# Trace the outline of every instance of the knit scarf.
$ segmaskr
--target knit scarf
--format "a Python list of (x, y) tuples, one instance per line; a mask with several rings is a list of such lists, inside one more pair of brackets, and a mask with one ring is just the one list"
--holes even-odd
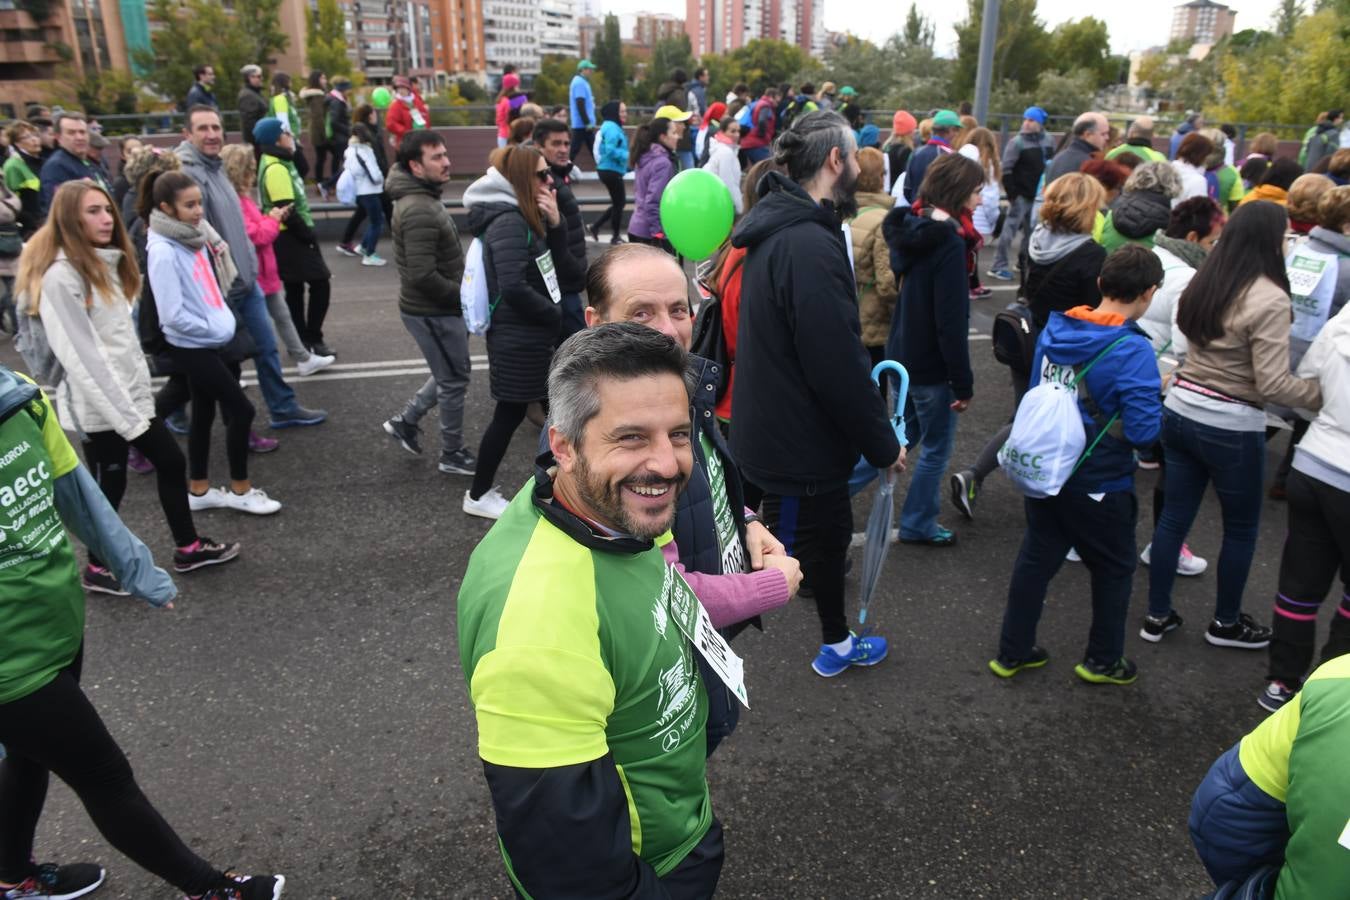
[(1155, 236), (1154, 240), (1155, 246), (1160, 247), (1183, 261), (1192, 268), (1197, 270), (1207, 255), (1207, 250), (1198, 243), (1176, 238), (1170, 237), (1159, 231)]
[(152, 211), (149, 223), (150, 230), (185, 246), (195, 252), (207, 247), (216, 277), (224, 292), (239, 277), (227, 244), (205, 219), (196, 227), (176, 219), (157, 209)]

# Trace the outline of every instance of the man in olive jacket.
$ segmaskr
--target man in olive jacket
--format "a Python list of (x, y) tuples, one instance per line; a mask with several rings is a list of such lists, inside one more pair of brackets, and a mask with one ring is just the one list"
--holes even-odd
[(386, 179), (385, 188), (393, 203), (392, 226), (395, 262), (400, 276), (399, 308), (402, 321), (418, 345), (432, 372), (428, 380), (409, 400), (403, 412), (384, 422), (383, 429), (411, 453), (421, 454), (418, 422), (433, 406), (439, 404), (442, 444), (439, 471), (448, 474), (474, 475), (476, 460), (463, 441), (464, 401), (470, 375), (468, 338), (460, 301), (460, 283), (465, 265), (457, 231), (440, 197), (452, 167), (443, 139), (431, 130), (409, 131), (399, 146), (397, 161)]

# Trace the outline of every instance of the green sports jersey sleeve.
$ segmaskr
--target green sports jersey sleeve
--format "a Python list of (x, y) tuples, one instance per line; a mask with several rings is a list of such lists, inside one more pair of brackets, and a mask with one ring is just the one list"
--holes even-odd
[(42, 434), (44, 446), (52, 463), (53, 479), (59, 478), (74, 470), (80, 463), (77, 455), (61, 427), (47, 396), (43, 393), (39, 396), (43, 409), (43, 419)]
[[(615, 686), (600, 653), (599, 626), (590, 553), (540, 518), (511, 581), (496, 626), (492, 649), (478, 658), (469, 689), (478, 720), (480, 756), (487, 762), (506, 766), (546, 768), (592, 761), (609, 752), (604, 728), (614, 705)], [(560, 583), (558, 572), (569, 573)]]

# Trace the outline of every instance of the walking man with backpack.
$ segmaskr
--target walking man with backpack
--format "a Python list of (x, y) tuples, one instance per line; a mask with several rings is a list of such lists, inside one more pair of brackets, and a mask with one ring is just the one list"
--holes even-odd
[[(1137, 245), (1126, 245), (1106, 259), (1099, 281), (1103, 301), (1095, 308), (1084, 306), (1052, 313), (1033, 360), (1034, 387), (1021, 404), (1011, 437), (999, 456), (1006, 471), (1025, 492), (1026, 530), (1010, 582), (998, 653), (988, 666), (1002, 679), (1048, 663), (1049, 652), (1036, 645), (1036, 630), (1048, 588), (1070, 548), (1076, 548), (1091, 575), (1093, 617), (1086, 652), (1074, 671), (1084, 681), (1096, 684), (1131, 684), (1137, 677), (1136, 666), (1123, 655), (1126, 620), (1136, 562), (1135, 531), (1138, 506), (1134, 488), (1134, 448), (1146, 448), (1158, 439), (1162, 421), (1161, 388), (1157, 364), (1147, 336), (1135, 323), (1143, 316), (1164, 276), (1158, 256)], [(1075, 393), (1066, 401), (1075, 404), (1084, 452), (1056, 460), (1054, 450), (1076, 444), (1042, 427), (1040, 442), (1028, 422), (1053, 419), (1052, 403), (1065, 402), (1066, 392), (1048, 383), (1057, 382)]]
[(411, 453), (421, 455), (418, 422), (434, 406), (439, 404), (442, 444), (439, 471), (446, 474), (474, 475), (477, 461), (463, 441), (464, 402), (471, 371), (467, 332), (459, 290), (465, 266), (457, 231), (440, 195), (450, 177), (451, 163), (443, 138), (432, 130), (409, 131), (400, 144), (397, 161), (388, 174), (385, 189), (394, 202), (392, 222), (395, 261), (400, 278), (399, 309), (404, 326), (413, 337), (431, 369), (431, 376), (407, 403), (403, 411), (383, 423), (383, 429)]
[(993, 264), (987, 274), (991, 277), (1005, 281), (1014, 280), (1009, 264), (1009, 253), (1019, 232), (1023, 235), (1023, 247), (1017, 258), (1025, 254), (1027, 241), (1033, 227), (1030, 216), (1040, 179), (1053, 152), (1053, 143), (1043, 128), (1048, 114), (1039, 106), (1031, 106), (1025, 110), (1021, 131), (1009, 141), (1002, 156), (1003, 184), (1008, 197), (1009, 205), (1002, 231), (996, 246)]

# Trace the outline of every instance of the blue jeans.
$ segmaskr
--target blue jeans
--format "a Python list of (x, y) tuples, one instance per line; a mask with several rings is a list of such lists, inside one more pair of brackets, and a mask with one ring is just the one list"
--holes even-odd
[(1011, 577), (1000, 641), (1000, 655), (1009, 660), (1028, 659), (1036, 642), (1037, 627), (1050, 581), (1062, 566), (1069, 548), (1076, 548), (1091, 575), (1092, 619), (1084, 658), (1104, 666), (1112, 665), (1123, 656), (1125, 627), (1135, 568), (1135, 528), (1138, 504), (1133, 492), (1108, 492), (1099, 502), (1082, 493), (1062, 492), (1054, 497), (1024, 500), (1027, 527)]
[(899, 531), (901, 539), (924, 540), (937, 535), (942, 482), (953, 447), (957, 414), (951, 407), (955, 398), (948, 384), (910, 385), (906, 416), (908, 427), (907, 435), (911, 449), (922, 442), (922, 452), (913, 473), (901, 512)]
[(696, 162), (692, 150), (683, 150), (676, 153), (679, 159), (681, 171), (696, 167)]
[(366, 255), (373, 255), (384, 227), (383, 205), (379, 194), (367, 194), (358, 196), (358, 204), (365, 213), (367, 221), (366, 229), (362, 242), (362, 249)]
[(272, 326), (263, 292), (255, 282), (247, 289), (232, 295), (232, 303), (238, 311), (257, 348), (257, 354), (254, 360), (260, 390), (270, 412), (275, 415), (291, 412), (299, 406), (293, 389), (283, 379), (281, 363)]
[(1194, 521), (1208, 483), (1212, 480), (1221, 505), (1223, 535), (1217, 570), (1217, 595), (1214, 618), (1224, 626), (1237, 621), (1256, 543), (1262, 502), (1265, 453), (1265, 433), (1233, 431), (1200, 424), (1165, 408), (1162, 439), (1165, 456), (1166, 503), (1155, 530), (1150, 557), (1149, 592), (1149, 615), (1162, 619), (1172, 611), (1171, 593), (1181, 546)]
[(751, 165), (769, 158), (772, 150), (768, 147), (756, 147), (752, 148), (747, 148), (743, 151)]

